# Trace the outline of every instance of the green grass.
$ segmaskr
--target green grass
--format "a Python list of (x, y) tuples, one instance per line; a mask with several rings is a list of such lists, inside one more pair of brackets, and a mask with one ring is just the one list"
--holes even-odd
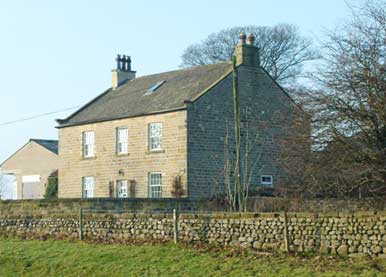
[(182, 246), (175, 246), (171, 244), (159, 245), (118, 245), (90, 244), (82, 242), (22, 240), (0, 238), (0, 276), (143, 276), (259, 276), (380, 276), (386, 276), (386, 261), (366, 259), (343, 259), (335, 257), (319, 256), (313, 257), (280, 255), (264, 256), (255, 254), (251, 252), (242, 252), (235, 250), (222, 250), (217, 248)]

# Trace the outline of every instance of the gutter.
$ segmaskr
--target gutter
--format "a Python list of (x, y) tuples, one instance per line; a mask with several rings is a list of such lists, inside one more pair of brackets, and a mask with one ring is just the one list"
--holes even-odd
[(83, 125), (96, 123), (123, 119), (139, 117), (151, 115), (161, 114), (179, 111), (186, 110), (188, 110), (187, 109), (186, 105), (185, 107), (181, 107), (177, 108), (164, 110), (146, 113), (144, 113), (128, 116), (114, 117), (98, 119), (99, 120), (93, 120), (78, 122), (74, 123), (64, 124), (54, 127), (58, 129), (69, 127)]

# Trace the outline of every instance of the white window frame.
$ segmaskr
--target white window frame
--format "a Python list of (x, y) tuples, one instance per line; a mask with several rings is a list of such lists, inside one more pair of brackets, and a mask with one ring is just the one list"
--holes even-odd
[(94, 152), (95, 146), (95, 132), (93, 131), (86, 131), (82, 133), (82, 137), (83, 153), (83, 157), (86, 158), (91, 158), (95, 156), (95, 150)]
[[(161, 123), (150, 123), (148, 126), (148, 141), (149, 151), (158, 151), (162, 150), (162, 140), (163, 124)], [(158, 131), (157, 129), (158, 127)]]
[(128, 198), (129, 196), (129, 184), (128, 180), (117, 180), (117, 197), (120, 198)]
[(120, 127), (116, 128), (116, 152), (118, 155), (127, 154), (128, 154), (128, 128), (126, 127)]
[[(261, 185), (269, 186), (273, 186), (273, 176), (271, 175), (261, 175), (260, 180)], [(270, 178), (270, 181), (263, 181), (264, 178)]]
[(82, 198), (93, 198), (94, 196), (95, 182), (95, 178), (92, 176), (82, 177)]
[(162, 180), (163, 174), (160, 172), (149, 172), (148, 175), (148, 184), (149, 198), (162, 198)]

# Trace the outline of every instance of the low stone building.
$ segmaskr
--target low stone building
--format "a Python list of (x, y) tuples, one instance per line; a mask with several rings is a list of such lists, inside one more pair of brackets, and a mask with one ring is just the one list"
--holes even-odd
[[(233, 174), (231, 169), (224, 166), (234, 158), (233, 87), (233, 71), (231, 62), (227, 62), (173, 71), (135, 78), (136, 72), (131, 69), (131, 58), (118, 56), (117, 61), (117, 68), (113, 70), (112, 87), (66, 118), (59, 120), (59, 154), (61, 162), (59, 172), (59, 198), (96, 197), (173, 197), (178, 196), (194, 198), (210, 197), (217, 193), (225, 194), (224, 187), (227, 177)], [(277, 162), (280, 148), (278, 142), (278, 137), (283, 137), (290, 126), (290, 118), (297, 107), (288, 95), (268, 74), (260, 65), (258, 49), (253, 45), (255, 37), (242, 34), (235, 52), (237, 63), (237, 71), (241, 125), (242, 157), (242, 172), (252, 188), (263, 185), (268, 186), (275, 186), (285, 178), (285, 174)]]
[(57, 171), (59, 166), (58, 149), (58, 140), (30, 139), (28, 142), (2, 163), (0, 166), (3, 174), (14, 175), (15, 179), (14, 185), (15, 192), (14, 199), (36, 199), (43, 198), (48, 178), (52, 174)]

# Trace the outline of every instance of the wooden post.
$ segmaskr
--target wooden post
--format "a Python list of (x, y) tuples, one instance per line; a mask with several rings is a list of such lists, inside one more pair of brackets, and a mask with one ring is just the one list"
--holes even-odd
[(174, 243), (177, 244), (178, 242), (178, 214), (177, 209), (173, 209), (173, 235)]
[(284, 224), (284, 247), (285, 247), (284, 249), (287, 254), (289, 251), (289, 243), (288, 226), (288, 221), (287, 214), (284, 210), (283, 214)]
[(83, 208), (80, 208), (79, 213), (79, 239), (82, 240), (83, 240)]

